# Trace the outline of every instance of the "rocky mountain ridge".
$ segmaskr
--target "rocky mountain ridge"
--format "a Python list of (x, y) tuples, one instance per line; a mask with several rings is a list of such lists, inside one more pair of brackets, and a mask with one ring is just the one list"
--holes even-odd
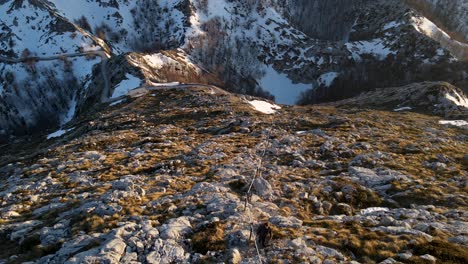
[(437, 24), (444, 28), (446, 28), (449, 33), (453, 34), (453, 37), (461, 41), (468, 41), (468, 26), (466, 22), (464, 22), (468, 20), (468, 2), (461, 0), (447, 1), (449, 0), (407, 0), (407, 2), (420, 10), (425, 16), (434, 21), (437, 21)]
[(332, 105), (363, 108), (375, 108), (389, 110), (397, 109), (413, 111), (418, 111), (424, 113), (430, 113), (452, 119), (466, 119), (468, 114), (468, 101), (463, 91), (447, 83), (436, 83), (424, 82), (401, 87), (387, 88), (361, 94), (360, 96), (333, 103)]
[[(440, 123), (441, 117), (403, 110), (391, 111), (372, 108), (364, 109), (351, 101), (339, 105), (303, 106), (278, 106), (258, 98), (231, 94), (213, 86), (175, 85), (171, 87), (156, 86), (143, 92), (130, 94), (117, 102), (76, 118), (60, 131), (50, 134), (46, 140), (12, 142), (2, 147), (0, 168), (0, 263), (145, 263), (376, 263), (463, 263), (467, 261), (467, 159), (465, 151), (468, 147), (465, 128)], [(425, 84), (427, 96), (435, 92), (454, 95), (448, 84)], [(268, 221), (273, 236), (263, 246), (258, 229)], [(404, 102), (387, 101), (383, 107), (399, 107)]]

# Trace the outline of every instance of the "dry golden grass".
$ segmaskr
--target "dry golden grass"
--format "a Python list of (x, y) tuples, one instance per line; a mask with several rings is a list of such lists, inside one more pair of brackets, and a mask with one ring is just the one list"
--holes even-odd
[[(413, 249), (417, 255), (422, 255), (429, 254), (437, 258), (437, 263), (452, 263), (461, 264), (468, 263), (468, 251), (466, 247), (452, 243), (449, 243), (440, 239), (436, 239), (431, 242), (421, 242), (415, 245)], [(425, 263), (423, 260), (416, 258), (412, 258), (410, 263)]]
[(285, 239), (292, 240), (303, 235), (303, 233), (301, 229), (289, 228), (280, 228), (273, 225), (270, 225), (271, 230), (272, 234), (272, 238), (273, 240), (278, 239)]
[(359, 261), (369, 262), (380, 261), (384, 260), (390, 257), (394, 257), (397, 253), (409, 247), (411, 242), (414, 237), (410, 237), (389, 235), (381, 232), (374, 232), (364, 227), (360, 224), (355, 222), (351, 222), (344, 224), (339, 224), (333, 221), (325, 220), (320, 221), (311, 221), (304, 223), (308, 226), (321, 228), (316, 229), (311, 237), (316, 243), (338, 249), (342, 252), (348, 252), (359, 257)]
[(194, 251), (198, 253), (205, 254), (209, 251), (222, 251), (226, 249), (226, 244), (224, 236), (225, 237), (223, 224), (218, 222), (214, 222), (204, 227), (197, 231), (195, 231), (191, 238), (192, 246)]
[(92, 233), (105, 233), (116, 227), (118, 222), (121, 217), (116, 214), (105, 219), (95, 214), (89, 215), (80, 214), (73, 216), (70, 222), (71, 228), (71, 232), (75, 235), (82, 231), (89, 234)]
[(281, 215), (285, 217), (287, 217), (291, 216), (292, 212), (291, 208), (287, 206), (284, 206), (280, 208), (279, 213)]

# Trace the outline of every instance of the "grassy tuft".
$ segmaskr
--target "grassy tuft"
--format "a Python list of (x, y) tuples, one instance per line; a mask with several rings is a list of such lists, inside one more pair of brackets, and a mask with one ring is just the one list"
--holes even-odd
[(221, 223), (216, 222), (210, 224), (196, 232), (194, 234), (192, 237), (192, 246), (194, 251), (198, 253), (205, 254), (209, 251), (222, 251), (226, 249), (226, 244), (224, 240), (224, 236), (225, 236), (223, 227)]

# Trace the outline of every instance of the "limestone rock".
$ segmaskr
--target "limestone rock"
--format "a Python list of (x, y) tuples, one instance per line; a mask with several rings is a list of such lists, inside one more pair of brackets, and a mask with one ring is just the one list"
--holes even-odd
[(262, 178), (256, 178), (254, 181), (254, 187), (257, 194), (258, 195), (264, 199), (269, 200), (273, 198), (273, 189), (269, 182)]
[(168, 264), (176, 262), (177, 263), (181, 263), (187, 261), (188, 257), (183, 248), (179, 246), (173, 240), (169, 239), (166, 240), (158, 239), (154, 242), (153, 248), (154, 250), (149, 253), (146, 258), (147, 263), (152, 264)]
[(189, 220), (188, 217), (178, 217), (180, 218), (172, 219), (167, 223), (161, 226), (159, 230), (160, 234), (161, 239), (170, 239), (177, 240), (183, 238), (183, 236), (191, 232), (192, 228)]
[(299, 228), (301, 227), (303, 222), (300, 220), (292, 216), (288, 217), (278, 216), (274, 216), (270, 218), (269, 221), (276, 226), (280, 227), (289, 228)]

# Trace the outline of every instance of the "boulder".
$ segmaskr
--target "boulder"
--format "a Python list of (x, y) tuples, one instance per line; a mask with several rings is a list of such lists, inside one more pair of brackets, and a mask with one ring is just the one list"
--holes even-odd
[(262, 178), (256, 178), (254, 181), (254, 187), (257, 194), (258, 195), (264, 199), (269, 200), (271, 200), (273, 197), (273, 189), (270, 183), (264, 179)]
[(174, 219), (172, 219), (167, 223), (163, 225), (159, 228), (160, 236), (163, 239), (170, 239), (177, 240), (181, 238), (192, 231), (192, 228), (189, 219), (185, 216)]
[(186, 254), (184, 249), (180, 246), (173, 240), (169, 239), (167, 240), (157, 239), (154, 243), (154, 250), (149, 253), (146, 257), (147, 264), (159, 264), (182, 263), (186, 263), (188, 259), (188, 254)]

